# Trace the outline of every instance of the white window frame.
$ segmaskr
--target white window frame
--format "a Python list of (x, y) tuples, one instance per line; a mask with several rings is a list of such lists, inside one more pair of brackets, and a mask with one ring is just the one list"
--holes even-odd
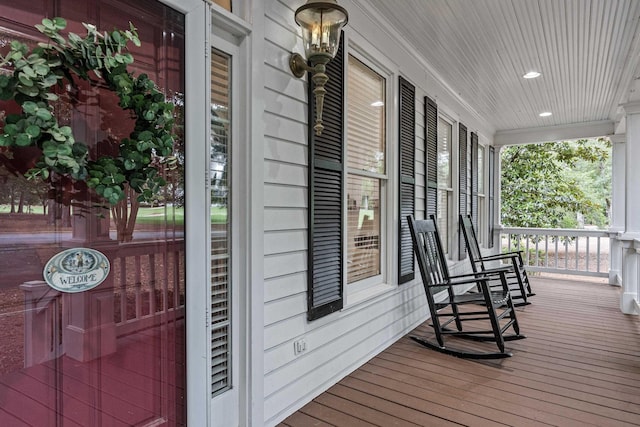
[[(347, 166), (348, 161), (346, 147), (343, 171), (343, 181), (345, 185), (345, 194), (343, 194), (343, 213), (345, 230), (343, 243), (344, 251), (343, 279), (345, 308), (351, 307), (359, 303), (376, 297), (397, 287), (393, 277), (398, 276), (392, 274), (397, 263), (393, 255), (397, 253), (397, 238), (394, 234), (395, 228), (392, 221), (396, 207), (397, 190), (395, 191), (397, 170), (396, 161), (398, 148), (394, 138), (395, 132), (395, 118), (397, 103), (396, 94), (398, 93), (397, 82), (398, 71), (396, 66), (366, 40), (356, 33), (345, 33), (345, 40), (346, 51), (345, 58), (345, 80), (348, 74), (348, 59), (351, 55), (385, 79), (385, 118), (386, 122), (385, 135), (385, 173), (381, 174), (359, 171), (350, 171)], [(380, 274), (357, 282), (347, 284), (347, 245), (348, 241), (347, 224), (348, 212), (346, 188), (347, 179), (350, 172), (356, 172), (361, 176), (369, 176), (381, 179), (380, 192), (381, 205), (380, 210)], [(347, 143), (348, 127), (347, 113), (344, 117), (345, 144)], [(346, 113), (346, 101), (349, 97), (347, 84), (345, 84), (345, 103), (344, 110)]]

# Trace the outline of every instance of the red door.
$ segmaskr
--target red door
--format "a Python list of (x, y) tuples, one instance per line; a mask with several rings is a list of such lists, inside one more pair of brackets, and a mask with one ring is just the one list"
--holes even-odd
[[(147, 73), (177, 109), (176, 152), (178, 167), (162, 171), (168, 183), (149, 205), (137, 203), (135, 192), (114, 208), (97, 207), (81, 193), (70, 197), (65, 187), (52, 187), (49, 182), (28, 181), (22, 174), (32, 151), (0, 148), (0, 426), (80, 426), (185, 425), (185, 267), (183, 165), (184, 151), (180, 133), (184, 82), (184, 16), (155, 1), (126, 1), (34, 0), (27, 2), (0, 0), (0, 53), (5, 54), (9, 40), (19, 39), (32, 47), (43, 38), (33, 26), (46, 17), (61, 16), (68, 21), (68, 30), (84, 35), (83, 21), (105, 30), (128, 29), (130, 21), (137, 27), (143, 46), (132, 49), (135, 61), (129, 68), (134, 74)], [(133, 129), (133, 119), (119, 107), (113, 93), (84, 84), (76, 91), (61, 90), (62, 100), (54, 106), (59, 122), (73, 128), (75, 139), (89, 144), (93, 156), (110, 149)], [(76, 292), (58, 291), (44, 281), (43, 271), (48, 261), (66, 249), (94, 249), (109, 261), (110, 269), (104, 281), (94, 288)], [(0, 101), (0, 131), (6, 115), (17, 111), (18, 105)], [(11, 73), (9, 66), (0, 73)]]

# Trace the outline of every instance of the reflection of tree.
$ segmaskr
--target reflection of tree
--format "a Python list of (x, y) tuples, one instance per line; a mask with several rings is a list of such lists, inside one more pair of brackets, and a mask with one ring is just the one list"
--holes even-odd
[[(154, 165), (160, 172), (167, 183), (163, 188), (162, 193), (154, 194), (151, 204), (161, 206), (171, 203), (175, 206), (184, 206), (184, 94), (177, 92), (167, 98), (167, 101), (172, 102), (175, 107), (174, 149), (173, 154), (176, 160), (174, 164), (158, 164)], [(122, 242), (132, 241), (137, 216), (140, 206), (138, 199), (139, 194), (127, 185), (125, 189), (126, 197), (111, 208), (111, 213), (117, 232), (117, 241)]]
[(211, 152), (210, 156), (211, 180), (211, 203), (219, 205), (227, 205), (228, 189), (227, 173), (228, 169), (228, 129), (229, 121), (225, 117), (227, 114), (227, 108), (218, 105), (212, 106), (211, 117)]

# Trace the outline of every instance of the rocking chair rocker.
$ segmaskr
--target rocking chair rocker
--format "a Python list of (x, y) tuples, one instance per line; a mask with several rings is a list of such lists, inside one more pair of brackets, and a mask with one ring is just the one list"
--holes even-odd
[(460, 224), (463, 234), (472, 268), (474, 272), (483, 272), (492, 271), (492, 269), (486, 267), (485, 262), (496, 261), (507, 261), (503, 266), (509, 266), (506, 275), (507, 283), (515, 306), (521, 306), (529, 304), (528, 298), (535, 295), (532, 291), (521, 253), (516, 251), (486, 256), (482, 256), (473, 224), (470, 216), (466, 216), (460, 215)]
[[(434, 217), (427, 220), (415, 220), (411, 215), (407, 217), (431, 316), (431, 325), (435, 333), (437, 344), (425, 338), (410, 336), (413, 340), (428, 348), (447, 354), (463, 358), (484, 359), (493, 359), (511, 357), (512, 353), (505, 351), (505, 341), (521, 339), (526, 337), (520, 333), (514, 308), (506, 280), (506, 268), (490, 271), (454, 276), (450, 276)], [(444, 339), (445, 334), (478, 341), (494, 341), (500, 352), (484, 352), (461, 350), (445, 346)], [(457, 286), (476, 284), (482, 292), (455, 294)], [(489, 282), (497, 279), (502, 285), (501, 289), (491, 288)], [(446, 290), (446, 297), (435, 299), (437, 293)], [(472, 321), (472, 327), (463, 329), (463, 322)], [(483, 329), (488, 319), (491, 329)], [(511, 328), (514, 334), (505, 334)], [(447, 328), (451, 324), (455, 325), (455, 329)], [(470, 310), (461, 306), (471, 306)]]

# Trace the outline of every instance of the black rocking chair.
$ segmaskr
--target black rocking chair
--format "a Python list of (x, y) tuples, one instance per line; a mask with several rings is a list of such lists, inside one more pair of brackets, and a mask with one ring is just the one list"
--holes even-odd
[(485, 262), (495, 261), (506, 262), (503, 266), (509, 266), (506, 276), (508, 286), (510, 290), (512, 298), (516, 306), (521, 306), (529, 304), (528, 298), (535, 295), (532, 291), (530, 283), (521, 254), (521, 252), (509, 252), (486, 256), (482, 256), (471, 217), (460, 215), (460, 225), (462, 229), (471, 266), (474, 272), (485, 271), (492, 271), (492, 269), (486, 267)]
[[(454, 276), (450, 276), (434, 217), (427, 220), (415, 220), (412, 215), (407, 217), (431, 316), (431, 322), (437, 343), (432, 342), (425, 338), (410, 336), (413, 340), (428, 348), (459, 357), (478, 359), (493, 359), (511, 357), (511, 353), (505, 351), (505, 341), (526, 338), (520, 334), (516, 315), (506, 281), (506, 269), (495, 269), (490, 272), (483, 272)], [(444, 345), (445, 334), (478, 341), (494, 341), (500, 352), (473, 351), (456, 349)], [(456, 286), (476, 284), (482, 292), (455, 294)], [(490, 288), (489, 282), (497, 277), (503, 287), (499, 290)], [(447, 290), (446, 298), (435, 300), (436, 293)], [(470, 328), (463, 328), (463, 322), (471, 321)], [(510, 327), (515, 334), (504, 334)], [(487, 319), (490, 324), (490, 329), (486, 329)], [(453, 323), (455, 329), (447, 327)]]

